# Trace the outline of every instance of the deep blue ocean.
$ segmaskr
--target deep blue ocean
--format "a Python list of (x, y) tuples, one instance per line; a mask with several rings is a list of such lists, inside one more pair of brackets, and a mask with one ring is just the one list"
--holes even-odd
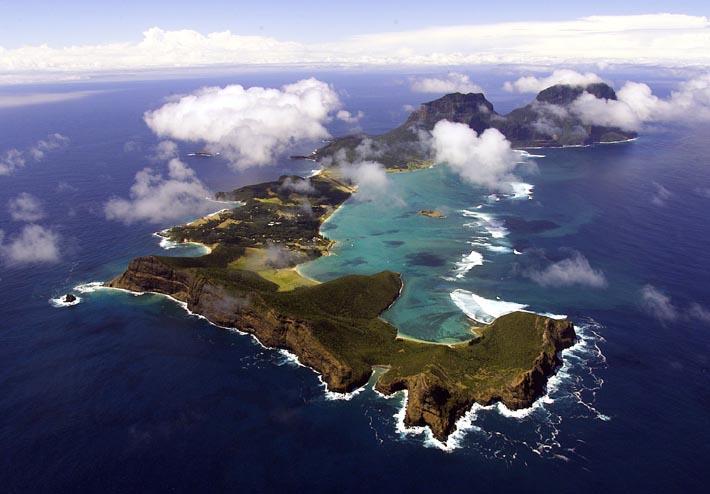
[[(327, 396), (316, 374), (279, 352), (262, 348), (249, 337), (212, 326), (164, 297), (100, 291), (82, 294), (79, 305), (55, 309), (49, 300), (88, 282), (104, 281), (121, 272), (132, 257), (149, 254), (198, 255), (194, 246), (163, 250), (152, 233), (171, 225), (138, 223), (130, 226), (105, 219), (102, 205), (113, 196), (126, 197), (136, 172), (144, 167), (157, 140), (141, 119), (144, 111), (160, 106), (166, 97), (210, 85), (239, 84), (277, 86), (312, 75), (335, 85), (348, 109), (366, 113), (360, 124), (369, 133), (385, 132), (407, 118), (403, 106), (436, 98), (409, 92), (406, 74), (334, 73), (255, 73), (204, 79), (93, 83), (1, 89), (9, 92), (98, 91), (80, 100), (0, 110), (0, 154), (11, 148), (24, 149), (53, 132), (70, 137), (69, 145), (0, 179), (0, 229), (11, 239), (24, 225), (11, 219), (5, 205), (20, 193), (29, 192), (43, 201), (46, 217), (36, 222), (61, 234), (62, 261), (52, 265), (0, 266), (0, 489), (4, 492), (193, 492), (309, 489), (313, 492), (465, 492), (702, 492), (710, 481), (710, 322), (691, 313), (695, 303), (710, 310), (710, 125), (653, 127), (634, 142), (581, 148), (532, 151), (537, 169), (523, 173), (520, 180), (533, 186), (531, 197), (496, 197), (463, 183), (443, 166), (391, 177), (395, 202), (349, 202), (330, 219), (323, 232), (339, 242), (334, 254), (302, 268), (318, 279), (390, 269), (404, 273), (404, 296), (385, 314), (405, 335), (442, 340), (464, 338), (471, 293), (485, 302), (516, 302), (537, 311), (569, 315), (581, 334), (546, 396), (530, 411), (512, 414), (497, 406), (471, 411), (445, 449), (422, 433), (401, 430), (397, 417), (403, 398), (383, 399), (368, 388), (345, 401)], [(183, 157), (212, 191), (225, 190), (291, 173), (307, 175), (315, 164), (287, 160), (235, 174), (219, 159), (187, 158), (196, 147), (181, 143)], [(540, 265), (568, 257), (577, 251), (605, 276), (607, 286), (539, 286), (527, 274)], [(499, 111), (508, 111), (534, 96), (505, 94), (500, 88), (508, 73), (472, 73)], [(661, 322), (643, 306), (641, 290), (649, 284), (670, 298), (676, 316)], [(618, 83), (630, 78), (647, 82), (662, 95), (676, 83), (642, 74), (607, 74)], [(460, 261), (474, 250), (484, 261), (466, 271)], [(447, 216), (442, 221), (416, 215), (419, 209), (441, 209)], [(334, 121), (329, 129), (335, 135), (346, 133), (348, 126)], [(457, 306), (451, 293), (464, 294)]]

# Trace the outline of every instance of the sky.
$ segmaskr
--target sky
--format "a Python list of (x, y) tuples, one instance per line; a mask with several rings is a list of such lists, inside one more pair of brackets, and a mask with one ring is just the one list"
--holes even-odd
[(105, 2), (82, 0), (50, 1), (46, 0), (0, 1), (0, 85), (45, 80), (77, 80), (96, 73), (175, 69), (197, 67), (257, 65), (380, 66), (457, 66), (504, 63), (520, 64), (633, 63), (679, 66), (710, 65), (710, 9), (705, 1), (680, 0), (673, 2), (600, 0), (590, 3), (549, 0), (543, 3), (515, 0), (492, 6), (490, 2), (456, 0), (435, 2), (363, 0), (357, 2), (311, 1), (273, 1), (207, 0), (180, 3), (172, 0)]
[(209, 0), (182, 2), (171, 0), (125, 0), (118, 2), (87, 0), (0, 0), (0, 46), (15, 48), (25, 44), (71, 45), (136, 40), (145, 29), (155, 26), (168, 30), (190, 29), (205, 33), (228, 30), (240, 34), (256, 34), (304, 42), (316, 42), (359, 34), (416, 29), (433, 26), (488, 23), (511, 21), (564, 20), (595, 15), (622, 15), (667, 12), (702, 16), (710, 14), (708, 3), (702, 0), (684, 0), (668, 1), (646, 0), (575, 2), (551, 0), (543, 3), (520, 0), (506, 1), (492, 8), (489, 1), (462, 0), (430, 2), (412, 0), (339, 2), (331, 0), (272, 0), (259, 2), (238, 0)]

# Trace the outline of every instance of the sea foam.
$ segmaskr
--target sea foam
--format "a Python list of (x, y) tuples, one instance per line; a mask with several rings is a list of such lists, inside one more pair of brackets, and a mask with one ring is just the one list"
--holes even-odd
[(531, 200), (533, 197), (533, 193), (534, 185), (528, 183), (520, 182), (511, 182), (510, 185), (512, 189), (512, 193), (509, 197), (512, 199), (526, 199)]
[(484, 260), (483, 256), (479, 252), (475, 251), (472, 251), (468, 254), (463, 256), (461, 260), (456, 263), (456, 278), (460, 279), (464, 277), (473, 267), (482, 265)]
[(82, 299), (76, 296), (74, 301), (68, 302), (64, 301), (64, 295), (59, 297), (50, 299), (49, 301), (52, 306), (56, 308), (61, 308), (68, 307), (76, 305), (80, 303)]
[(487, 299), (469, 291), (461, 289), (457, 289), (450, 293), (450, 297), (456, 306), (470, 318), (478, 322), (486, 324), (490, 323), (496, 318), (506, 314), (524, 309), (528, 307), (526, 304), (497, 300)]

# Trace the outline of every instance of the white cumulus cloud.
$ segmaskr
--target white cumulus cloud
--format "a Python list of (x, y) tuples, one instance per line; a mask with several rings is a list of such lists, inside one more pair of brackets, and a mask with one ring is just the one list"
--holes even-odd
[(41, 263), (50, 263), (58, 261), (60, 257), (60, 250), (59, 246), (60, 238), (59, 234), (51, 230), (36, 224), (30, 224), (25, 226), (18, 234), (5, 241), (4, 232), (0, 231), (0, 256), (7, 265), (19, 265)]
[(509, 92), (530, 93), (537, 93), (549, 87), (559, 84), (563, 84), (577, 86), (585, 86), (592, 83), (604, 82), (597, 74), (589, 72), (587, 73), (582, 73), (569, 69), (560, 69), (552, 72), (548, 77), (523, 76), (515, 81), (508, 81), (504, 83), (504, 89)]
[(364, 112), (360, 111), (353, 114), (349, 111), (345, 110), (339, 110), (336, 114), (336, 118), (344, 122), (352, 124), (359, 122), (364, 116)]
[(48, 134), (47, 138), (39, 140), (25, 149), (11, 148), (0, 155), (0, 176), (5, 175), (11, 175), (17, 170), (24, 167), (29, 162), (39, 162), (45, 159), (47, 152), (60, 149), (66, 147), (70, 141), (66, 136), (58, 133)]
[(631, 81), (625, 83), (617, 92), (617, 100), (600, 99), (586, 92), (573, 103), (572, 108), (586, 123), (597, 125), (616, 126), (626, 130), (638, 131), (647, 123), (666, 122), (682, 124), (710, 121), (710, 73), (690, 79), (680, 84), (677, 90), (673, 91), (669, 97), (663, 98), (656, 96), (648, 85)]
[(494, 190), (507, 190), (510, 186), (510, 182), (516, 181), (513, 172), (519, 162), (519, 156), (512, 148), (510, 143), (501, 132), (495, 129), (487, 129), (479, 135), (466, 124), (440, 120), (434, 127), (431, 133), (432, 137), (431, 144), (436, 161), (447, 165), (464, 180), (472, 184), (482, 186)]
[(104, 205), (104, 211), (107, 219), (120, 221), (126, 224), (130, 224), (141, 221), (153, 223), (161, 223), (171, 220), (181, 219), (189, 215), (203, 214), (210, 206), (206, 199), (211, 194), (196, 176), (193, 170), (177, 158), (172, 158), (167, 164), (168, 172), (167, 177), (152, 168), (145, 168), (136, 174), (134, 183), (129, 192), (129, 199), (119, 198), (112, 198)]
[(607, 281), (603, 272), (592, 268), (588, 260), (581, 254), (577, 252), (570, 257), (553, 263), (541, 270), (535, 270), (531, 271), (526, 275), (541, 286), (563, 286), (580, 285), (595, 288), (602, 288), (607, 286)]
[(640, 291), (641, 299), (641, 305), (646, 312), (663, 323), (667, 323), (682, 320), (710, 324), (710, 309), (696, 302), (690, 302), (685, 310), (678, 306), (673, 302), (672, 298), (663, 291), (650, 284), (646, 284)]
[(667, 322), (677, 319), (679, 315), (678, 311), (672, 302), (670, 297), (658, 289), (651, 285), (645, 285), (641, 291), (642, 304), (646, 311), (659, 320)]
[(16, 198), (11, 199), (8, 203), (8, 209), (13, 220), (17, 221), (34, 222), (44, 217), (45, 214), (40, 200), (34, 196), (26, 192), (24, 192), (19, 194)]
[(331, 86), (313, 78), (286, 85), (279, 89), (256, 87), (245, 88), (240, 85), (232, 85), (224, 87), (208, 87), (169, 102), (156, 110), (147, 112), (144, 117), (147, 124), (158, 136), (193, 142), (204, 142), (213, 150), (220, 152), (238, 168), (269, 164), (293, 142), (322, 139), (330, 136), (324, 124), (341, 105), (338, 95)]
[(483, 89), (478, 85), (472, 82), (468, 75), (454, 72), (449, 72), (446, 76), (438, 77), (413, 78), (411, 82), (411, 89), (413, 92), (428, 93), (452, 93), (456, 92), (465, 93), (482, 93)]
[(339, 169), (343, 176), (355, 184), (358, 188), (357, 192), (354, 196), (355, 200), (366, 201), (377, 200), (389, 195), (391, 184), (388, 176), (382, 164), (372, 161), (362, 161), (355, 163), (345, 163), (340, 165)]

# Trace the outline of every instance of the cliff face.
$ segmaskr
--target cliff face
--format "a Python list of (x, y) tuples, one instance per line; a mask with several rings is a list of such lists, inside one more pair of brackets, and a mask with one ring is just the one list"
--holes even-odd
[[(521, 330), (529, 331), (528, 341), (538, 357), (513, 364), (514, 371), (482, 387), (470, 387), (463, 383), (462, 376), (480, 372), (491, 373), (485, 362), (499, 357), (476, 345), (477, 340), (453, 348), (443, 345), (415, 343), (397, 339), (395, 330), (375, 317), (397, 297), (402, 282), (378, 292), (379, 308), (366, 317), (374, 317), (360, 330), (354, 325), (357, 319), (344, 323), (343, 332), (324, 324), (319, 316), (299, 318), (278, 309), (259, 291), (241, 291), (235, 286), (214, 281), (193, 268), (175, 268), (155, 256), (134, 259), (124, 273), (109, 282), (108, 286), (138, 292), (155, 292), (168, 295), (187, 304), (189, 310), (204, 316), (217, 325), (235, 328), (254, 335), (265, 346), (285, 349), (295, 354), (300, 362), (320, 372), (330, 391), (349, 392), (365, 384), (371, 375), (373, 365), (384, 365), (392, 368), (376, 382), (377, 389), (386, 395), (402, 390), (408, 391), (405, 420), (406, 425), (429, 426), (438, 439), (445, 440), (455, 427), (455, 422), (476, 402), (486, 405), (500, 400), (511, 409), (527, 407), (542, 395), (548, 378), (559, 364), (558, 352), (572, 345), (575, 339), (572, 323), (519, 312), (524, 323)], [(338, 309), (337, 320), (345, 319), (347, 311), (357, 310), (356, 306), (346, 307), (348, 301), (360, 299), (362, 292), (351, 293), (340, 288), (321, 285), (312, 289), (321, 300), (325, 294), (329, 300), (322, 302)], [(499, 324), (507, 331), (521, 331), (520, 327), (503, 322)], [(372, 282), (365, 281), (358, 290), (372, 291)], [(416, 360), (421, 368), (412, 372), (412, 358)], [(529, 370), (522, 372), (516, 370), (520, 364)], [(307, 313), (320, 314), (318, 307)], [(305, 306), (300, 294), (299, 307)], [(499, 363), (495, 361), (493, 369), (498, 369)], [(491, 325), (490, 331), (500, 331)], [(514, 343), (513, 352), (520, 344)], [(341, 303), (337, 297), (345, 297)]]
[(485, 406), (500, 401), (509, 409), (515, 410), (529, 407), (544, 394), (547, 381), (561, 363), (558, 353), (574, 344), (576, 337), (572, 323), (567, 320), (554, 320), (547, 318), (539, 318), (538, 323), (544, 326), (542, 331), (543, 349), (535, 359), (531, 369), (522, 373), (515, 380), (500, 388), (489, 388), (477, 394), (462, 392), (450, 380), (446, 374), (432, 368), (426, 372), (409, 377), (388, 382), (380, 381), (376, 386), (381, 393), (388, 395), (401, 390), (408, 390), (404, 423), (408, 426), (429, 426), (436, 438), (444, 442), (453, 431), (457, 420), (476, 402)]
[(232, 293), (191, 270), (171, 268), (154, 256), (133, 259), (123, 274), (109, 282), (107, 286), (138, 292), (152, 292), (164, 294), (186, 303), (189, 310), (203, 316), (216, 325), (234, 328), (254, 335), (265, 346), (288, 350), (298, 356), (300, 362), (314, 369), (322, 375), (330, 390), (337, 392), (349, 392), (365, 384), (371, 373), (356, 371), (323, 346), (306, 322), (283, 316), (265, 306), (256, 293), (246, 298)]
[(411, 113), (404, 126), (410, 128), (414, 127), (431, 130), (437, 122), (443, 119), (459, 123), (464, 123), (479, 133), (491, 126), (491, 118), (497, 116), (492, 104), (480, 93), (452, 93), (430, 102), (422, 104), (420, 108)]

